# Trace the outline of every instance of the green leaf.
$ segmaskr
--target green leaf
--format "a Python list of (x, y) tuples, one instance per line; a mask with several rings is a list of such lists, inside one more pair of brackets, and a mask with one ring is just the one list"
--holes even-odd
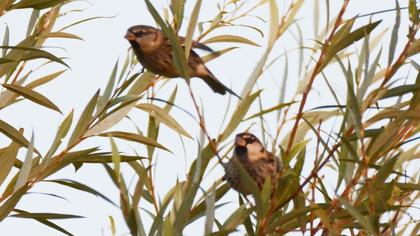
[(10, 59), (4, 58), (0, 58), (0, 65), (2, 64), (11, 63), (9, 62), (13, 62), (15, 61)]
[(22, 0), (16, 4), (12, 5), (11, 9), (34, 8), (39, 10), (56, 6), (67, 1), (68, 0)]
[(381, 166), (375, 177), (375, 187), (379, 188), (384, 184), (386, 180), (393, 171), (393, 169), (397, 160), (398, 160), (398, 156), (394, 156), (388, 160), (383, 164)]
[[(9, 46), (10, 32), (9, 27), (6, 23), (5, 33), (4, 34), (3, 45), (5, 46)], [(5, 57), (7, 53), (7, 48), (3, 48), (2, 51), (2, 57)], [(3, 59), (5, 60), (9, 60), (7, 59), (1, 58), (0, 63), (1, 64), (2, 64), (1, 62)]]
[(91, 194), (97, 197), (99, 197), (115, 206), (117, 206), (114, 202), (107, 197), (101, 193), (90, 187), (86, 185), (81, 183), (74, 180), (66, 179), (55, 179), (51, 180), (45, 180), (45, 182), (49, 182), (58, 184), (75, 189), (81, 191)]
[(78, 123), (77, 123), (72, 135), (71, 136), (68, 145), (69, 146), (73, 145), (83, 134), (87, 129), (92, 119), (92, 115), (96, 105), (99, 95), (99, 90), (98, 90), (91, 99), (85, 108), (80, 117)]
[(26, 47), (22, 47), (14, 46), (16, 47), (10, 46), (0, 46), (0, 48), (6, 49), (10, 49), (17, 50), (27, 51), (27, 53), (23, 55), (23, 57), (19, 60), (22, 61), (28, 61), (30, 60), (42, 58), (51, 60), (52, 61), (59, 63), (67, 67), (69, 67), (66, 63), (59, 58), (50, 53), (43, 50), (32, 48)]
[(246, 204), (242, 205), (232, 213), (223, 225), (223, 229), (226, 230), (236, 230), (236, 229), (246, 218), (247, 217), (252, 213), (253, 209), (254, 208), (246, 208)]
[(259, 117), (272, 112), (275, 111), (277, 111), (285, 107), (287, 107), (295, 103), (296, 102), (291, 102), (287, 103), (283, 103), (276, 105), (272, 107), (259, 112), (244, 119), (244, 121), (254, 118)]
[(397, 96), (402, 96), (408, 93), (414, 93), (420, 90), (420, 86), (419, 85), (411, 84), (409, 85), (403, 85), (399, 86), (389, 89), (382, 95), (381, 100)]
[(110, 132), (98, 134), (98, 136), (104, 137), (108, 137), (110, 135), (113, 137), (130, 141), (132, 141), (147, 145), (150, 145), (167, 151), (171, 152), (171, 151), (162, 145), (151, 139), (139, 134), (125, 132), (119, 131), (112, 131), (114, 132)]
[(202, 57), (201, 57), (204, 62), (206, 63), (226, 53), (230, 51), (239, 48), (237, 47), (230, 47), (217, 51), (215, 51), (209, 54)]
[(9, 145), (9, 146), (3, 149), (0, 153), (0, 185), (2, 184), (11, 171), (14, 163), (17, 158), (17, 154), (20, 147), (19, 143), (13, 142)]
[[(332, 235), (339, 235), (336, 231), (336, 230), (331, 223), (332, 222), (331, 215), (328, 214), (324, 209), (320, 208), (319, 208), (314, 211), (314, 214), (319, 217), (320, 220), (325, 226), (331, 234)], [(313, 205), (315, 204), (310, 204)]]
[(258, 217), (258, 220), (260, 223), (267, 215), (269, 211), (270, 207), (271, 193), (273, 189), (272, 187), (271, 178), (266, 178), (266, 179), (262, 188), (260, 196), (261, 196), (261, 214), (256, 216)]
[(63, 32), (50, 32), (48, 33), (47, 33), (40, 35), (40, 37), (45, 38), (64, 38), (71, 39), (84, 40), (79, 36), (74, 34)]
[[(200, 202), (194, 206), (190, 211), (189, 216), (189, 220), (187, 223), (187, 225), (192, 223), (196, 221), (198, 219), (206, 214), (206, 210), (207, 206), (206, 205), (205, 196), (197, 202)], [(218, 202), (230, 189), (230, 188), (227, 183), (222, 183), (223, 184), (220, 186), (216, 188), (214, 195), (215, 193), (215, 202)], [(219, 182), (214, 183), (210, 189), (217, 186), (221, 183), (221, 181), (217, 181)], [(216, 209), (228, 203), (224, 203), (215, 207), (215, 210)], [(207, 190), (207, 192), (211, 191), (212, 190)]]
[(26, 186), (21, 188), (7, 199), (0, 207), (0, 221), (3, 221), (15, 207), (18, 202), (22, 197), (28, 190), (28, 187)]
[[(293, 204), (295, 209), (303, 208), (307, 205), (305, 205), (306, 197), (307, 196), (302, 193), (300, 193), (293, 198)], [(306, 229), (306, 224), (307, 220), (306, 216), (301, 216), (303, 215), (297, 217), (297, 218), (300, 228), (302, 232)], [(314, 205), (314, 203), (311, 204)], [(330, 229), (329, 227), (328, 229)]]
[(183, 21), (184, 13), (184, 8), (186, 0), (171, 0), (170, 8), (172, 12), (173, 16), (174, 25), (177, 32), (180, 29)]
[(28, 146), (27, 151), (25, 158), (25, 159), (19, 173), (14, 190), (15, 191), (16, 191), (20, 188), (25, 185), (27, 181), (31, 171), (32, 167), (33, 150), (34, 146), (34, 134), (32, 133), (31, 139)]
[(163, 109), (162, 108), (150, 103), (142, 103), (136, 105), (136, 108), (140, 109), (146, 112), (151, 116), (157, 119), (158, 121), (163, 123), (170, 128), (179, 133), (179, 134), (192, 139), (192, 138), (188, 133), (168, 112)]
[[(240, 95), (241, 98), (247, 97), (251, 92), (257, 80), (261, 75), (263, 72), (264, 66), (266, 62), (271, 51), (271, 48), (267, 48), (255, 67), (254, 68), (253, 72), (250, 75)], [(270, 34), (271, 36), (271, 31)]]
[(270, 0), (269, 3), (270, 13), (269, 32), (268, 42), (269, 48), (273, 46), (278, 37), (279, 29), (279, 22), (280, 24), (279, 17), (279, 12), (277, 2), (274, 0)]
[(38, 104), (51, 109), (57, 111), (61, 113), (60, 109), (52, 102), (47, 98), (41, 94), (29, 88), (18, 85), (7, 84), (3, 84), (3, 87), (7, 88), (9, 90), (26, 98)]
[(163, 33), (167, 36), (172, 46), (173, 50), (173, 55), (174, 63), (178, 71), (179, 71), (183, 78), (187, 79), (189, 78), (189, 74), (187, 70), (188, 67), (185, 55), (180, 45), (178, 36), (177, 36), (172, 28), (165, 23), (159, 14), (150, 1), (151, 0), (145, 0), (146, 5), (150, 13), (154, 19), (161, 28)]
[(379, 63), (380, 55), (381, 57), (382, 50), (380, 50), (377, 55), (374, 61), (370, 67), (361, 85), (359, 90), (357, 92), (357, 98), (359, 102), (362, 102), (367, 90), (371, 84), (373, 79), (374, 78), (376, 69)]
[(175, 190), (175, 186), (171, 189), (169, 190), (163, 199), (161, 205), (159, 209), (159, 211), (156, 215), (153, 220), (152, 226), (150, 227), (149, 236), (151, 236), (155, 235), (156, 231), (162, 226), (163, 218), (164, 215), (167, 208), (173, 199), (173, 197)]
[[(48, 176), (57, 172), (61, 169), (67, 166), (72, 163), (76, 160), (82, 157), (85, 157), (99, 150), (98, 149), (97, 147), (93, 147), (95, 148), (91, 148), (79, 151), (72, 152), (68, 152), (61, 156), (62, 159), (58, 162), (55, 162), (54, 165), (45, 165), (45, 170), (41, 173), (42, 175), (38, 178), (40, 179), (44, 179)], [(57, 158), (57, 156), (52, 158), (55, 159), (53, 158)]]
[[(45, 219), (37, 218), (33, 220), (35, 220), (49, 227), (59, 231), (69, 236), (73, 236), (73, 234), (72, 234), (66, 230), (54, 223)], [(29, 214), (30, 214), (29, 212), (18, 209), (13, 209), (14, 212)]]
[(219, 35), (214, 37), (205, 40), (205, 41), (201, 42), (204, 44), (216, 43), (220, 42), (224, 43), (228, 42), (229, 43), (241, 43), (259, 47), (261, 46), (255, 42), (243, 37), (235, 35)]
[(29, 37), (32, 33), (36, 24), (37, 21), (39, 17), (40, 11), (36, 9), (33, 9), (32, 12), (28, 26), (27, 30), (26, 37)]
[(363, 130), (362, 125), (362, 115), (358, 101), (356, 96), (354, 92), (353, 77), (351, 70), (350, 62), (348, 62), (348, 66), (347, 71), (341, 60), (337, 57), (336, 58), (345, 76), (347, 84), (347, 103), (346, 105), (349, 112), (352, 124), (354, 124), (356, 129), (358, 138), (361, 138), (361, 134)]
[[(377, 22), (370, 23), (359, 28), (355, 30), (350, 33), (343, 31), (341, 37), (338, 37), (339, 35), (338, 31), (335, 37), (336, 38), (340, 38), (336, 41), (332, 40), (330, 46), (328, 46), (328, 51), (325, 59), (321, 67), (320, 71), (326, 66), (327, 66), (330, 61), (342, 50), (346, 48), (355, 42), (363, 38), (364, 37), (376, 28), (381, 22), (382, 21), (375, 21)], [(350, 25), (346, 25), (343, 27), (347, 26), (351, 27), (352, 25), (351, 23)]]
[(347, 212), (348, 212), (367, 230), (370, 234), (374, 235), (378, 235), (377, 231), (372, 224), (366, 217), (362, 215), (358, 209), (354, 207), (348, 202), (342, 198), (339, 198), (340, 203), (343, 205)]
[(26, 87), (32, 89), (47, 83), (57, 78), (58, 77), (67, 70), (61, 70), (48, 75), (44, 76), (29, 83)]
[(113, 90), (117, 74), (118, 64), (118, 60), (115, 64), (115, 65), (110, 77), (104, 92), (102, 96), (99, 99), (97, 106), (97, 113), (102, 112), (102, 109), (105, 108), (106, 105), (111, 95), (112, 91)]
[(261, 90), (247, 96), (243, 99), (240, 102), (232, 116), (228, 124), (222, 134), (218, 137), (218, 142), (221, 142), (228, 138), (238, 126), (242, 121), (247, 112), (254, 101), (259, 95), (261, 92)]
[[(2, 120), (0, 120), (0, 132), (2, 133), (14, 141), (22, 146), (27, 147), (29, 146), (29, 142), (23, 135), (23, 134), (18, 131), (13, 127), (7, 123)], [(35, 148), (34, 147), (35, 152), (40, 155), (37, 149)]]
[(137, 234), (137, 225), (135, 221), (135, 216), (130, 204), (129, 193), (123, 177), (124, 176), (120, 176), (118, 181), (118, 185), (120, 190), (120, 207), (127, 225), (130, 230), (132, 236)]
[[(112, 155), (108, 153), (96, 153), (85, 156), (80, 156), (75, 159), (72, 160), (73, 163), (112, 163)], [(132, 156), (124, 155), (120, 154), (121, 160), (121, 162), (131, 162), (146, 159), (146, 157), (138, 156)]]
[(309, 207), (299, 208), (295, 208), (291, 211), (286, 214), (282, 215), (281, 217), (277, 217), (273, 219), (272, 223), (271, 221), (268, 227), (268, 231), (271, 232), (275, 230), (277, 228), (281, 226), (285, 225), (303, 215), (305, 215), (309, 212), (317, 208), (310, 207), (308, 206)]
[(283, 206), (287, 203), (291, 196), (292, 196), (298, 191), (299, 187), (299, 182), (297, 176), (291, 171), (286, 171), (278, 180), (277, 186), (276, 189), (274, 196), (276, 204), (280, 205), (278, 206)]
[(85, 218), (82, 216), (67, 214), (49, 213), (16, 213), (18, 214), (10, 215), (10, 217), (24, 218), (39, 219), (68, 219), (81, 218)]
[(120, 175), (120, 171), (121, 157), (120, 157), (118, 149), (116, 144), (111, 135), (110, 136), (110, 140), (112, 151), (112, 159), (114, 166), (114, 171), (116, 176), (119, 177)]
[(111, 228), (111, 235), (114, 236), (116, 235), (116, 227), (114, 218), (112, 216), (108, 216), (110, 222)]
[[(135, 82), (128, 92), (127, 94), (130, 95), (138, 96), (139, 95), (145, 91), (150, 87), (152, 86), (155, 79), (155, 78), (154, 74), (148, 71), (146, 71), (146, 72), (140, 75)], [(121, 87), (124, 87), (125, 83), (124, 85)]]
[(398, 42), (398, 33), (400, 25), (401, 19), (401, 15), (400, 6), (398, 2), (398, 0), (395, 0), (396, 8), (396, 16), (395, 23), (393, 27), (391, 35), (391, 39), (389, 47), (388, 62), (388, 66), (390, 66), (391, 65), (394, 58), (395, 53), (397, 44)]
[(94, 135), (95, 135), (108, 129), (112, 127), (122, 120), (134, 107), (137, 102), (137, 98), (134, 99), (136, 100), (129, 102), (125, 103), (113, 111), (109, 114), (106, 115), (103, 119), (99, 121), (91, 128), (84, 134), (84, 137), (88, 137)]
[(215, 191), (214, 184), (208, 193), (205, 194), (206, 212), (205, 231), (205, 235), (211, 234), (213, 226), (215, 217)]
[(57, 31), (59, 32), (64, 31), (64, 30), (80, 24), (88, 21), (99, 19), (107, 19), (114, 18), (114, 16), (107, 17), (101, 16), (97, 16), (95, 17), (91, 17), (84, 19), (76, 21), (66, 26), (61, 28), (58, 30)]
[(418, 13), (419, 15), (416, 4), (416, 0), (409, 0), (409, 18), (411, 22), (413, 22), (414, 25), (417, 25), (419, 22), (419, 18)]
[(302, 171), (305, 159), (306, 151), (306, 145), (299, 153), (297, 156), (295, 166), (294, 164), (293, 170), (297, 176), (300, 176)]
[(185, 53), (186, 57), (188, 57), (191, 49), (192, 40), (197, 23), (201, 7), (202, 3), (202, 0), (197, 0), (195, 5), (191, 14), (190, 20), (187, 28), (187, 32), (185, 38)]
[(63, 121), (59, 127), (56, 135), (52, 145), (44, 158), (43, 162), (46, 163), (52, 156), (55, 153), (62, 142), (62, 139), (67, 135), (72, 123), (73, 117), (73, 109), (69, 114)]
[(256, 207), (257, 214), (257, 218), (260, 219), (264, 216), (264, 210), (263, 201), (261, 197), (259, 186), (257, 184), (254, 180), (245, 169), (240, 162), (235, 159), (232, 159), (234, 164), (236, 168), (239, 172), (241, 180), (245, 183), (248, 183), (245, 186), (247, 191), (252, 194), (254, 198)]

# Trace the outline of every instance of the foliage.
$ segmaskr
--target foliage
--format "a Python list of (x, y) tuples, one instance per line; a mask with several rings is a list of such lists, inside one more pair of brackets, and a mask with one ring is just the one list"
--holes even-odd
[[(33, 60), (46, 59), (43, 68), (55, 63), (68, 67), (61, 57), (46, 51), (45, 39), (54, 37), (76, 39), (81, 38), (64, 30), (86, 20), (78, 21), (57, 31), (53, 27), (57, 19), (67, 15), (62, 13), (63, 6), (73, 1), (58, 0), (50, 1), (5, 0), (0, 3), (0, 17), (12, 11), (29, 8), (33, 10), (26, 38), (14, 46), (9, 45), (9, 29), (5, 32), (0, 61), (0, 76), (3, 88), (0, 95), (0, 112), (7, 116), (5, 109), (23, 100), (28, 100), (57, 112), (66, 114), (48, 151), (43, 155), (34, 144), (34, 136), (28, 139), (25, 131), (0, 119), (0, 131), (11, 143), (0, 149), (0, 184), (4, 186), (0, 199), (0, 220), (10, 217), (30, 218), (70, 236), (71, 230), (64, 229), (50, 220), (82, 217), (65, 213), (29, 212), (15, 207), (38, 182), (57, 184), (95, 195), (119, 207), (132, 235), (180, 235), (189, 224), (202, 224), (197, 220), (205, 218), (203, 227), (206, 235), (226, 235), (232, 232), (245, 230), (248, 235), (280, 235), (299, 231), (313, 235), (372, 235), (415, 234), (419, 228), (418, 217), (413, 219), (408, 212), (418, 203), (420, 186), (419, 172), (405, 173), (405, 168), (419, 160), (418, 143), (420, 104), (420, 65), (415, 61), (420, 45), (417, 35), (420, 26), (419, 13), (414, 0), (408, 1), (408, 8), (395, 7), (396, 19), (391, 34), (378, 33), (375, 29), (383, 23), (378, 21), (358, 26), (359, 16), (344, 18), (350, 0), (344, 0), (339, 12), (329, 12), (329, 1), (325, 1), (328, 18), (323, 32), (319, 32), (320, 0), (315, 1), (314, 16), (316, 37), (312, 46), (304, 45), (296, 15), (306, 3), (302, 0), (293, 0), (283, 12), (275, 0), (250, 1), (232, 0), (220, 3), (214, 18), (200, 22), (201, 0), (196, 0), (191, 13), (186, 11), (185, 0), (171, 0), (165, 12), (170, 12), (170, 16), (161, 14), (150, 0), (144, 1), (150, 14), (174, 45), (174, 58), (178, 70), (184, 74), (190, 94), (181, 94), (175, 89), (162, 108), (156, 105), (156, 91), (165, 86), (166, 78), (148, 72), (136, 73), (137, 62), (130, 51), (123, 63), (117, 62), (103, 91), (98, 90), (90, 99), (79, 118), (73, 118), (73, 111), (63, 112), (55, 103), (35, 89), (62, 76), (63, 69), (33, 80), (34, 67), (26, 74), (21, 74)], [(230, 43), (260, 46), (262, 54), (249, 77), (235, 106), (228, 106), (227, 126), (218, 134), (211, 136), (206, 126), (203, 110), (189, 84), (184, 49), (190, 49), (193, 38), (204, 43)], [(247, 201), (240, 195), (239, 206), (225, 219), (219, 218), (215, 210), (226, 207), (223, 197), (230, 189), (220, 178), (204, 191), (202, 184), (205, 174), (211, 171), (210, 164), (227, 156), (231, 150), (230, 140), (241, 124), (258, 123), (263, 139), (282, 160), (284, 167), (277, 183), (277, 191), (270, 197), (270, 182), (260, 191), (245, 172), (241, 175), (249, 180), (253, 200)], [(193, 139), (193, 135), (186, 130), (182, 121), (171, 115), (171, 110), (180, 108), (176, 102), (178, 96), (187, 96), (193, 101), (194, 109), (185, 111), (194, 118), (201, 130), (197, 155), (184, 181), (177, 181), (167, 193), (157, 193), (153, 177), (157, 169), (152, 168), (157, 159), (156, 148), (171, 152), (163, 143), (158, 142), (160, 126), (164, 125), (183, 137)], [(102, 164), (120, 193), (119, 205), (93, 188), (71, 179), (53, 179), (52, 175), (71, 165), (78, 169), (87, 163)], [(298, 29), (297, 45), (300, 57), (297, 63), (300, 77), (296, 94), (286, 99), (288, 64), (287, 54), (273, 55), (276, 43), (293, 28)], [(270, 29), (265, 42), (255, 42), (242, 35), (216, 34), (220, 28), (241, 27), (263, 33), (257, 26), (240, 24), (242, 19), (253, 15), (253, 11), (266, 7), (270, 19), (264, 22)], [(284, 75), (275, 77), (284, 87), (270, 97), (279, 97), (279, 103), (266, 107), (262, 104), (264, 92), (256, 83), (281, 56), (285, 58)], [(108, 131), (135, 109), (148, 113), (148, 127), (146, 131)], [(336, 104), (326, 104), (309, 111), (306, 104), (318, 81), (325, 82)], [(135, 142), (148, 146), (145, 156), (123, 154), (115, 139)], [(93, 147), (81, 149), (80, 144), (86, 140), (99, 137), (110, 138), (110, 150), (106, 151)], [(337, 91), (332, 88), (327, 74), (330, 70), (339, 71), (347, 91)], [(128, 165), (137, 175), (134, 191), (130, 191), (120, 165)], [(207, 62), (233, 50), (240, 50), (235, 47), (221, 50), (204, 57)], [(185, 47), (181, 47), (176, 35), (186, 29)], [(384, 37), (390, 37), (389, 47), (378, 49), (378, 42)], [(402, 10), (408, 10), (409, 25), (401, 25)], [(408, 69), (407, 83), (401, 84), (397, 75)], [(399, 40), (397, 32), (403, 27), (408, 27), (407, 37)], [(271, 118), (277, 128), (268, 131), (264, 124)], [(144, 224), (144, 217), (151, 214), (153, 222), (149, 225)], [(111, 218), (113, 235), (118, 227)], [(258, 106), (258, 112), (251, 114), (251, 108)], [(19, 155), (19, 149), (25, 149), (24, 157)], [(145, 205), (150, 206), (152, 211), (143, 211)], [(387, 57), (387, 63), (382, 63), (380, 57)], [(336, 95), (346, 93), (345, 100)], [(400, 221), (409, 218), (405, 226)], [(313, 59), (305, 61), (304, 54)], [(335, 188), (326, 183), (335, 182)], [(401, 44), (402, 50), (395, 49)]]

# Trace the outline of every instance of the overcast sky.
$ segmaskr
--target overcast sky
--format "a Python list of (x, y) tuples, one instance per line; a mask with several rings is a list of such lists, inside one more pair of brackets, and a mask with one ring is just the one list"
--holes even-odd
[[(97, 89), (104, 88), (116, 61), (125, 58), (129, 45), (123, 37), (128, 27), (138, 24), (155, 25), (142, 0), (113, 1), (109, 0), (90, 0), (90, 5), (79, 1), (68, 5), (62, 10), (79, 9), (86, 9), (82, 12), (70, 14), (58, 20), (56, 30), (76, 20), (94, 16), (115, 16), (108, 19), (101, 19), (85, 23), (70, 29), (69, 32), (77, 34), (82, 37), (84, 41), (56, 39), (47, 41), (46, 45), (60, 47), (49, 50), (59, 56), (66, 57), (66, 62), (71, 68), (57, 80), (37, 90), (55, 102), (66, 115), (75, 108), (75, 117), (79, 116), (82, 109)], [(57, 194), (66, 198), (65, 200), (34, 193), (26, 195), (17, 207), (32, 212), (55, 212), (81, 215), (87, 218), (57, 221), (55, 222), (76, 235), (110, 235), (108, 215), (116, 219), (117, 235), (127, 235), (128, 231), (118, 208), (96, 197), (49, 183), (39, 183), (31, 191)], [(253, 40), (263, 47), (256, 47), (245, 45), (217, 44), (209, 45), (216, 49), (221, 49), (227, 46), (240, 46), (240, 48), (211, 62), (207, 65), (219, 79), (239, 94), (264, 49), (267, 39), (254, 31), (243, 29), (230, 29), (229, 33), (239, 34)], [(0, 112), (0, 118), (25, 129), (25, 136), (30, 138), (30, 131), (34, 130), (36, 147), (45, 154), (51, 144), (63, 116), (32, 103), (25, 101)], [(178, 135), (170, 130), (162, 127), (159, 142), (167, 146), (173, 153), (158, 151), (156, 183), (161, 198), (177, 180), (185, 180), (185, 173), (197, 152), (197, 140), (184, 140), (188, 153), (184, 154)], [(76, 173), (71, 166), (50, 178), (66, 178), (78, 180), (96, 189), (118, 203), (119, 193), (101, 166), (86, 165)], [(205, 114), (210, 134), (213, 138), (218, 134), (228, 100), (228, 96), (215, 95), (205, 84), (198, 80), (193, 80), (193, 89), (201, 98), (205, 108)], [(264, 75), (258, 84), (263, 90), (263, 103), (266, 108), (278, 103), (278, 92), (284, 70), (284, 58), (280, 58)], [(291, 33), (287, 32), (282, 39), (278, 41), (271, 59), (286, 51), (293, 50), (288, 56), (289, 64), (288, 89), (286, 93), (286, 102), (294, 93), (298, 83), (297, 66), (297, 44)], [(14, 235), (61, 235), (60, 233), (32, 220), (8, 218), (0, 224), (0, 232), (14, 232)], [(19, 9), (0, 18), (0, 32), (4, 32), (5, 24), (9, 25), (11, 32), (11, 45), (16, 44), (25, 37), (30, 11)], [(386, 9), (394, 8), (395, 0), (370, 1), (364, 0), (352, 0), (345, 16), (349, 17)], [(314, 37), (313, 1), (307, 1), (297, 17), (303, 32), (305, 45), (312, 46)], [(158, 97), (167, 98), (174, 87), (178, 85), (178, 93), (176, 103), (194, 113), (185, 83), (180, 79), (174, 79), (158, 93)], [(306, 107), (307, 109), (322, 105), (333, 104), (331, 96), (323, 83), (316, 83)], [(198, 137), (199, 131), (193, 120), (181, 111), (174, 109), (172, 113), (193, 137)], [(345, 81), (341, 71), (328, 70), (327, 75), (340, 97), (345, 98)], [(232, 202), (215, 213), (222, 219), (237, 206), (237, 194), (231, 190), (221, 202)], [(216, 13), (216, 1), (204, 1), (200, 17), (201, 21), (210, 20)], [(373, 33), (377, 34), (387, 27), (392, 27), (395, 17), (395, 13), (384, 13), (372, 18), (385, 20)], [(221, 167), (217, 165), (205, 178), (202, 187), (205, 188), (223, 175)], [(99, 138), (84, 142), (79, 148), (96, 146), (100, 145), (103, 150), (109, 150), (109, 139)], [(147, 122), (145, 114), (134, 110), (130, 115), (139, 127), (146, 132)], [(120, 150), (131, 151), (132, 147), (141, 154), (146, 155), (144, 147), (135, 143), (119, 142)], [(196, 235), (204, 229), (203, 221), (198, 221), (187, 229), (185, 235)], [(32, 79), (63, 68), (58, 65), (53, 65), (32, 74)], [(116, 126), (115, 130), (134, 130), (134, 126), (127, 120)], [(248, 22), (267, 32), (268, 24), (251, 18)], [(267, 5), (256, 11), (256, 15), (268, 20), (269, 13)], [(331, 13), (334, 17), (341, 1), (331, 1)], [(122, 167), (128, 184), (133, 176), (129, 168)], [(321, 5), (320, 25), (325, 25), (324, 0)], [(159, 10), (168, 5), (167, 1), (153, 1)], [(287, 1), (278, 1), (280, 11), (284, 12)], [(196, 1), (187, 1), (186, 16), (191, 10), (191, 5)], [(0, 143), (2, 147), (10, 141), (1, 135)], [(403, 40), (407, 31), (402, 27), (399, 38)], [(357, 21), (357, 25), (366, 23), (370, 18), (364, 18)], [(253, 129), (257, 136), (261, 136), (261, 131), (255, 125)], [(401, 25), (407, 25), (405, 11)], [(274, 116), (268, 127), (275, 128)], [(249, 122), (241, 125), (237, 132), (248, 126)], [(382, 43), (386, 46), (389, 39), (388, 34)], [(146, 225), (150, 225), (150, 218), (145, 217)], [(296, 27), (291, 27), (291, 32), (296, 33)], [(400, 1), (403, 7), (409, 1)], [(233, 97), (233, 104), (238, 101)], [(184, 27), (180, 33), (186, 32)]]

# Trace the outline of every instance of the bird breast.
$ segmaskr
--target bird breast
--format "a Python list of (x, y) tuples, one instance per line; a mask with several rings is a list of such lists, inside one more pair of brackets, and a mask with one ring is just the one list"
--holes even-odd
[(245, 195), (251, 194), (248, 190), (249, 185), (242, 180), (237, 164), (240, 164), (247, 172), (254, 181), (255, 181), (261, 191), (263, 186), (266, 179), (270, 178), (274, 191), (275, 184), (277, 180), (278, 172), (278, 168), (277, 163), (274, 159), (270, 160), (266, 159), (260, 159), (256, 161), (251, 162), (247, 162), (239, 161), (237, 157), (233, 157), (228, 163), (224, 164), (225, 174), (224, 179), (228, 182), (229, 186)]

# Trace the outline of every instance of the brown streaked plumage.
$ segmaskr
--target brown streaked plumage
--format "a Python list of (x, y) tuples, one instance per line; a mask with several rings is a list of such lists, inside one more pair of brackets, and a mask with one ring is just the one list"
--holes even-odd
[[(145, 25), (138, 25), (129, 28), (125, 37), (130, 43), (139, 61), (143, 66), (143, 67), (152, 72), (169, 78), (181, 77), (174, 63), (172, 53), (172, 46), (168, 38), (164, 35), (162, 31), (153, 27)], [(191, 49), (188, 61), (189, 73), (190, 77), (197, 77), (202, 78), (205, 83), (215, 92), (221, 94), (226, 94), (226, 91), (240, 98), (237, 94), (220, 82), (205, 65), (203, 61), (199, 55)], [(213, 51), (210, 48), (203, 44), (193, 41), (192, 44), (192, 48), (198, 48), (209, 51)], [(179, 37), (181, 45), (185, 42), (185, 38)]]
[(271, 178), (272, 187), (272, 193), (274, 192), (277, 180), (281, 167), (280, 159), (272, 154), (273, 153), (267, 151), (263, 145), (253, 134), (246, 132), (237, 134), (235, 139), (233, 156), (230, 161), (224, 164), (223, 165), (225, 172), (224, 180), (226, 180), (230, 187), (243, 194), (246, 195), (250, 194), (247, 187), (247, 183), (241, 180), (240, 172), (235, 162), (240, 163), (257, 184), (260, 189), (261, 190), (267, 178)]

